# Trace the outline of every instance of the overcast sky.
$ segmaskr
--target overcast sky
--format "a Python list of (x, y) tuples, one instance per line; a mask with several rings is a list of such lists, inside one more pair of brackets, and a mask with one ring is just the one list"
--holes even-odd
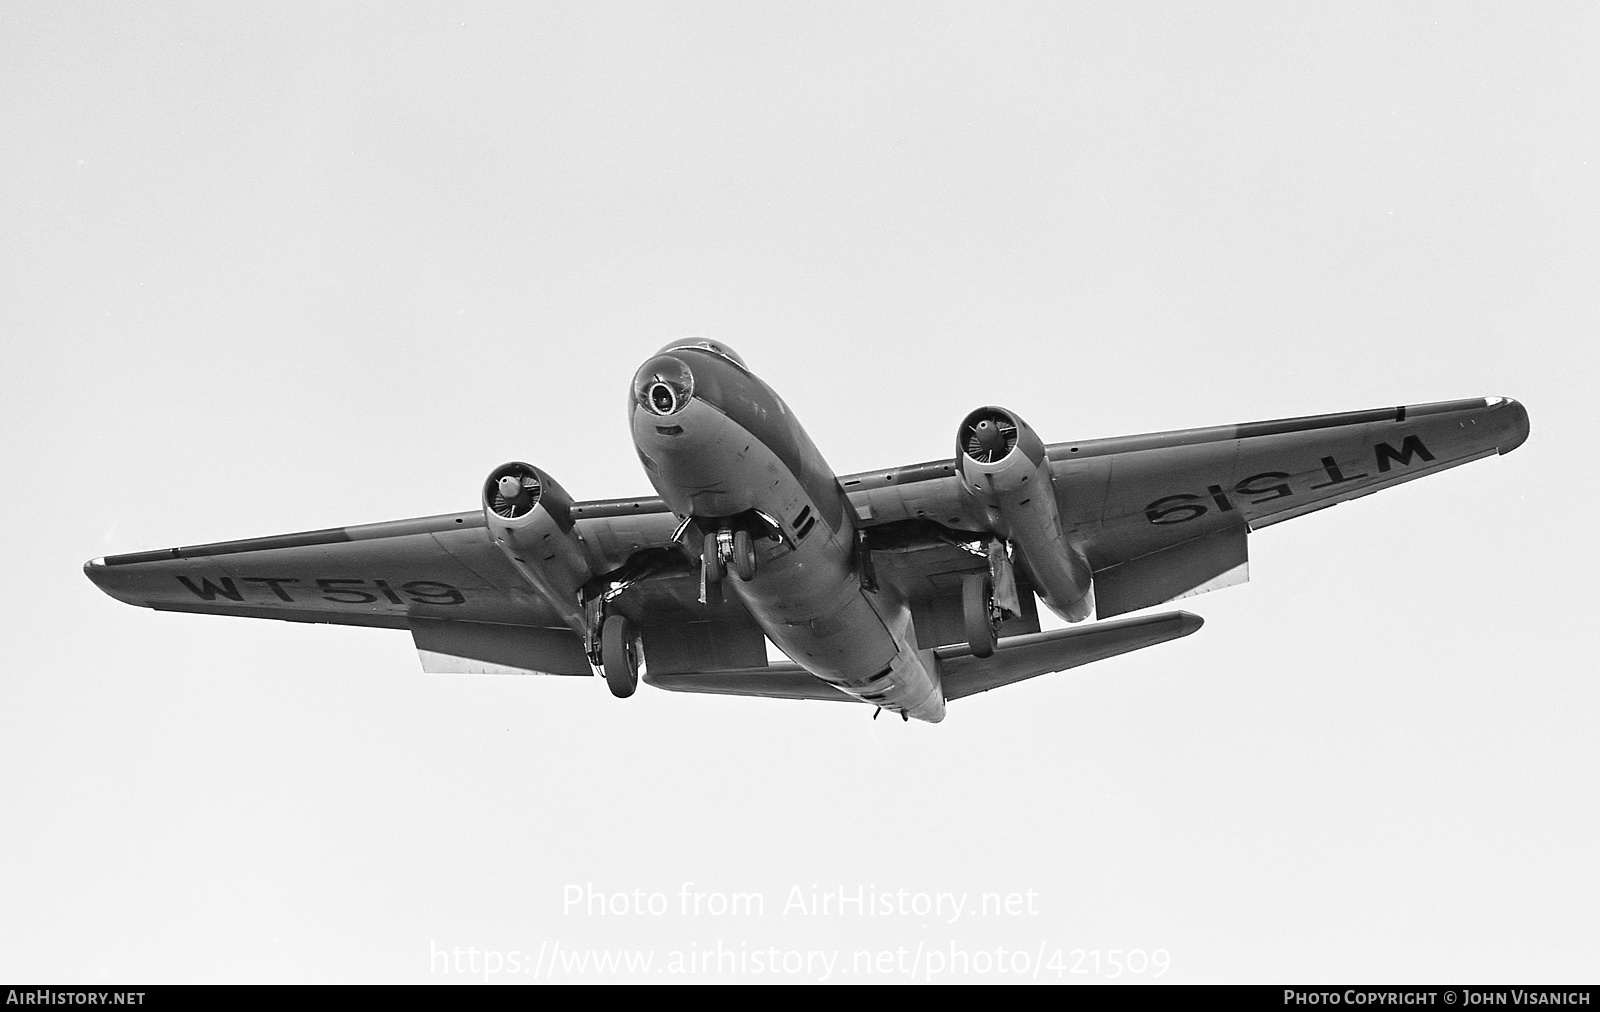
[[(949, 979), (1128, 979), (1179, 981), (1591, 981), (1600, 975), (1594, 404), (1600, 301), (1600, 18), (1593, 4), (1047, 5), (1005, 4), (8, 4), (0, 7), (0, 399), (6, 657), (0, 681), (0, 979), (67, 982), (536, 980), (589, 948), (653, 954), (652, 979), (925, 979), (943, 952)], [(112, 602), (79, 569), (98, 555), (475, 508), (483, 476), (506, 459), (537, 462), (580, 499), (648, 493), (622, 412), (632, 371), (659, 346), (685, 334), (725, 340), (785, 397), (839, 473), (948, 456), (962, 415), (989, 402), (1013, 408), (1050, 441), (1484, 395), (1516, 396), (1533, 419), (1524, 448), (1252, 535), (1251, 583), (1185, 602), (1208, 623), (1192, 638), (953, 703), (943, 725), (871, 721), (866, 707), (663, 694), (612, 699), (601, 680), (422, 675), (405, 633), (155, 613)], [(891, 913), (800, 913), (797, 895), (894, 895)], [(594, 915), (568, 901), (588, 889), (645, 898), (647, 909)], [(897, 909), (940, 893), (966, 899), (960, 916)], [(696, 972), (696, 952), (742, 957), (733, 973)], [(764, 907), (718, 917), (710, 904), (739, 892)], [(1028, 906), (981, 915), (984, 894)]]

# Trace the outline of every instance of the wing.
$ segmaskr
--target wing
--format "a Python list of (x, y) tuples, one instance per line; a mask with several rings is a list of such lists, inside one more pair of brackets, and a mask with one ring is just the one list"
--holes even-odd
[(1512, 451), (1528, 437), (1528, 416), (1521, 404), (1503, 397), (1465, 400), (1287, 419), (1050, 447), (1057, 496), (1073, 537), (1080, 537), (1096, 577), (1097, 612), (1102, 618), (1245, 580), (1247, 571), (1246, 533), (1478, 459)]
[[(1059, 444), (1047, 448), (1065, 535), (1094, 568), (1098, 617), (1104, 618), (1240, 581), (1246, 573), (1246, 532), (1521, 445), (1528, 435), (1527, 412), (1514, 400), (1487, 398)], [(473, 512), (115, 556), (88, 562), (84, 571), (106, 594), (128, 603), (163, 610), (408, 629), (429, 671), (518, 671), (590, 675), (584, 640), (523, 580), (492, 541), (482, 514)], [(999, 666), (945, 648), (962, 642), (960, 579), (988, 565), (976, 544), (983, 521), (964, 498), (952, 461), (945, 460), (842, 478), (864, 529), (864, 577), (893, 584), (910, 600), (920, 644), (935, 648), (954, 694), (967, 694), (1040, 673), (1188, 633), (1188, 618), (1074, 639), (1041, 633), (1029, 594), (1022, 613), (1000, 630), (1012, 660)], [(652, 682), (681, 690), (833, 698), (792, 666), (767, 667), (764, 636), (733, 594), (711, 606), (700, 604), (696, 565), (674, 540), (677, 521), (658, 499), (575, 503), (570, 512), (591, 573), (585, 595), (616, 594), (610, 606), (639, 625)]]
[(88, 562), (84, 572), (107, 594), (126, 603), (162, 610), (339, 624), (407, 628), (412, 617), (554, 626), (562, 624), (553, 611), (533, 596), (518, 591), (519, 578), (489, 540), (481, 514), (456, 514), (113, 556)]
[[(1528, 437), (1527, 411), (1515, 400), (1491, 397), (1057, 444), (1047, 447), (1066, 539), (1085, 554), (1094, 572), (1097, 615), (1104, 618), (1243, 581), (1247, 572), (1246, 533), (1486, 456), (1511, 452)], [(883, 541), (908, 595), (947, 596), (959, 580), (961, 560), (952, 546), (961, 532), (982, 530), (961, 492), (953, 462), (942, 461), (846, 477), (843, 482), (872, 538)]]
[[(84, 567), (89, 578), (107, 594), (126, 603), (160, 610), (411, 630), (426, 671), (591, 674), (583, 640), (515, 570), (491, 539), (482, 514), (472, 512), (129, 554), (93, 560)], [(698, 603), (697, 569), (671, 538), (677, 521), (657, 499), (579, 503), (571, 512), (593, 576), (589, 589), (597, 594), (630, 583), (612, 607), (634, 619), (663, 671), (765, 664), (762, 633), (732, 595), (710, 607)]]

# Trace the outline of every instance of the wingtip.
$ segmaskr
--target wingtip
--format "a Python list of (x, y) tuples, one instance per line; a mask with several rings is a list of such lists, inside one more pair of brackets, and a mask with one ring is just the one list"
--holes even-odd
[(105, 582), (109, 572), (104, 556), (86, 561), (82, 567), (84, 575), (98, 588), (105, 590), (107, 586)]
[(1176, 612), (1180, 625), (1180, 631), (1179, 636), (1187, 636), (1199, 630), (1204, 624), (1204, 620), (1201, 616), (1185, 611)]
[(1512, 451), (1521, 446), (1527, 439), (1530, 433), (1530, 423), (1526, 408), (1516, 399), (1504, 397), (1486, 397), (1484, 405), (1492, 411), (1499, 412), (1508, 426), (1508, 436), (1497, 445), (1498, 454), (1503, 455)]

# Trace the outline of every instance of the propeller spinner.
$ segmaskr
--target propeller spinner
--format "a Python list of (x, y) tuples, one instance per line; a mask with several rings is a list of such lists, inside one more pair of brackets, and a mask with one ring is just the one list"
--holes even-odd
[(994, 463), (1004, 459), (1017, 442), (1017, 426), (1014, 420), (999, 412), (987, 412), (970, 419), (963, 431), (962, 448), (967, 455), (979, 463)]
[(494, 494), (489, 505), (497, 515), (510, 519), (525, 515), (538, 501), (542, 490), (538, 478), (530, 473), (512, 473), (500, 476), (494, 484)]

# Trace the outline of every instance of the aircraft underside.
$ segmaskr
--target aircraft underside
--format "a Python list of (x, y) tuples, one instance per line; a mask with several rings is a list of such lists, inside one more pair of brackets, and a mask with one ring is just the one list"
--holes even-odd
[[(1520, 445), (1528, 433), (1527, 413), (1515, 400), (1483, 398), (1048, 445), (1012, 410), (982, 406), (960, 421), (951, 458), (837, 478), (786, 404), (724, 345), (684, 340), (651, 357), (635, 374), (628, 414), (635, 450), (659, 498), (578, 502), (537, 466), (514, 461), (490, 472), (476, 512), (116, 556), (86, 564), (87, 575), (114, 598), (156, 609), (408, 629), (427, 670), (602, 675), (615, 696), (631, 696), (640, 680), (673, 691), (859, 702), (926, 722), (944, 719), (947, 701), (1189, 635), (1202, 623), (1187, 611), (1117, 617), (1246, 580), (1248, 532)], [(1041, 631), (1039, 601), (1074, 626)], [(769, 663), (768, 640), (790, 661)]]

